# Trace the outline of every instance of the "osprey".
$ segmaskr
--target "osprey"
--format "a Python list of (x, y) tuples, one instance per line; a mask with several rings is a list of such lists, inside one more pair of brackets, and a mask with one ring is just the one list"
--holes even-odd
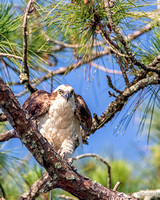
[(90, 131), (92, 123), (92, 119), (91, 114), (88, 107), (83, 99), (80, 95), (75, 94), (74, 90), (71, 86), (67, 85), (59, 85), (51, 94), (43, 90), (39, 90), (35, 92), (27, 99), (23, 105), (23, 109), (26, 110), (29, 117), (37, 121), (38, 129), (40, 132), (48, 141), (53, 147), (54, 150), (61, 155), (64, 159), (70, 158), (73, 153), (75, 149), (76, 139), (78, 135), (79, 142), (82, 147), (82, 137), (80, 127), (86, 132)]

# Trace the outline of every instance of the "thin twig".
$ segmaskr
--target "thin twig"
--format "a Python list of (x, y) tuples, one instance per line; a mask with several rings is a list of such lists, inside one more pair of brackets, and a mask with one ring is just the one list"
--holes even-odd
[(27, 61), (27, 23), (29, 11), (32, 4), (34, 0), (30, 0), (27, 5), (24, 17), (23, 26), (22, 24), (23, 32), (23, 71), (20, 75), (20, 81), (25, 84), (30, 92), (32, 93), (36, 91), (36, 89), (31, 86), (29, 80), (29, 71)]
[(23, 58), (19, 56), (12, 54), (4, 53), (0, 53), (0, 56), (4, 57), (8, 57), (15, 58), (21, 60), (23, 60)]
[(27, 63), (27, 23), (28, 19), (26, 18), (28, 18), (29, 10), (31, 6), (31, 5), (33, 2), (33, 0), (29, 0), (28, 5), (27, 5), (24, 17), (23, 26), (22, 24), (23, 30), (23, 61), (24, 69), (24, 73), (26, 73), (28, 80), (29, 78), (29, 71)]
[(111, 186), (111, 168), (109, 163), (101, 157), (99, 155), (95, 154), (87, 153), (89, 154), (84, 154), (74, 157), (73, 160), (77, 160), (87, 157), (93, 157), (104, 163), (107, 167), (108, 171), (107, 169), (108, 175), (108, 187), (110, 190)]
[(121, 95), (122, 91), (118, 90), (113, 84), (110, 76), (106, 75), (108, 84), (109, 87), (118, 93), (120, 93)]
[(120, 182), (118, 181), (115, 186), (114, 185), (113, 191), (117, 191), (118, 187), (120, 186)]

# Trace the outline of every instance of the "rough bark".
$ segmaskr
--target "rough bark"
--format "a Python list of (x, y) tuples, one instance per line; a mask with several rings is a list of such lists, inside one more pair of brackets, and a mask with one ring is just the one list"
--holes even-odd
[[(52, 180), (52, 184), (53, 188), (61, 188), (69, 192), (80, 199), (95, 200), (102, 199), (100, 200), (107, 199), (134, 199), (122, 193), (117, 192), (106, 188), (100, 184), (93, 181), (81, 175), (74, 170), (72, 166), (67, 163), (66, 161), (61, 159), (57, 153), (53, 150), (51, 146), (43, 137), (38, 131), (35, 121), (28, 120), (25, 112), (24, 112), (8, 86), (3, 82), (2, 78), (0, 78), (0, 107), (6, 116), (8, 120), (13, 127), (15, 129), (24, 145), (25, 145), (32, 154), (39, 164), (45, 168)], [(34, 199), (33, 197), (29, 199)]]

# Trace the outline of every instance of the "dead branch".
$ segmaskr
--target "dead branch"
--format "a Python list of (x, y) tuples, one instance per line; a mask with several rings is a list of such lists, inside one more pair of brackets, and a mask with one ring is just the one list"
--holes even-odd
[[(75, 44), (71, 44), (63, 42), (56, 40), (54, 40), (50, 38), (48, 38), (48, 40), (54, 42), (56, 44), (60, 45), (64, 47), (71, 48), (80, 48), (85, 46), (83, 45)], [(87, 48), (92, 47), (97, 47), (103, 45), (104, 45), (107, 43), (103, 41), (104, 42), (94, 41), (94, 43), (90, 45), (87, 44)]]
[(101, 157), (99, 155), (95, 154), (94, 154), (88, 153), (90, 154), (84, 154), (74, 157), (73, 160), (77, 160), (88, 157), (93, 157), (105, 164), (108, 170), (107, 169), (108, 174), (108, 178), (107, 176), (108, 180), (107, 182), (108, 184), (108, 188), (111, 189), (111, 168), (109, 163)]
[(105, 200), (110, 198), (115, 199), (115, 198), (119, 199), (123, 198), (124, 199), (135, 199), (124, 195), (126, 194), (116, 192), (108, 189), (104, 187), (98, 183), (94, 182), (87, 178), (79, 174), (64, 160), (54, 151), (48, 141), (44, 139), (42, 135), (38, 132), (36, 122), (32, 120), (28, 120), (24, 111), (22, 110), (20, 105), (7, 85), (3, 81), (0, 77), (0, 107), (6, 116), (8, 120), (20, 137), (22, 142), (28, 149), (32, 154), (39, 164), (45, 168), (49, 175), (52, 179), (53, 183), (53, 187), (61, 188), (69, 192), (80, 199), (85, 199), (89, 200), (98, 199)]

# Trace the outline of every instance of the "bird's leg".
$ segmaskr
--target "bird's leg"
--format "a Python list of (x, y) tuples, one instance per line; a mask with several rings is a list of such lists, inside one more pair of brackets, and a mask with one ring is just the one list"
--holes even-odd
[(64, 140), (62, 144), (60, 150), (59, 148), (58, 152), (62, 158), (63, 159), (67, 160), (68, 163), (72, 166), (73, 170), (77, 171), (76, 170), (76, 169), (73, 165), (73, 158), (71, 157), (74, 151), (74, 145), (71, 139), (67, 139), (65, 140)]
[(72, 139), (69, 138), (68, 140), (68, 138), (66, 139), (62, 142), (60, 150), (58, 151), (61, 157), (65, 159), (67, 159), (71, 157), (74, 151), (74, 145)]

